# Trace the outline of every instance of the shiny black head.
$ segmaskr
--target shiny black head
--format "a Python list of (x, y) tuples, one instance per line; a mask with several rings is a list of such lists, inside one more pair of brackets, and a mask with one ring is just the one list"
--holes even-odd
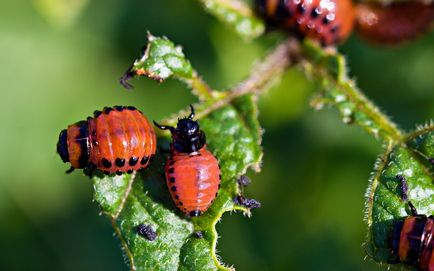
[(65, 129), (66, 130), (62, 130), (59, 136), (59, 139), (57, 145), (57, 152), (61, 158), (64, 163), (71, 161), (69, 159), (69, 155), (67, 143), (67, 130)]
[(185, 118), (179, 119), (176, 128), (171, 126), (160, 125), (154, 121), (154, 124), (159, 128), (165, 130), (170, 130), (173, 140), (173, 147), (176, 151), (184, 153), (191, 153), (199, 151), (206, 143), (206, 138), (204, 132), (200, 130), (199, 125), (197, 121), (193, 120), (195, 114), (193, 106), (190, 106), (191, 110), (191, 114)]
[(189, 118), (184, 118), (179, 120), (178, 121), (176, 129), (176, 130), (179, 136), (186, 139), (193, 137), (195, 137), (200, 131), (198, 122), (193, 120)]

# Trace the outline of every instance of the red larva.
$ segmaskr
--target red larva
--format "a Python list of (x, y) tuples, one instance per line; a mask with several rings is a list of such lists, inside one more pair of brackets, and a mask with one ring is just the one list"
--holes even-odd
[[(411, 211), (411, 215), (399, 220), (395, 221), (390, 237), (390, 247), (395, 259), (390, 263), (397, 263), (401, 262), (414, 267), (419, 271), (434, 271), (434, 217), (418, 214), (416, 209), (411, 202), (407, 202)], [(401, 199), (406, 202), (408, 198), (407, 192), (408, 188), (407, 182), (404, 176), (400, 175), (396, 175), (396, 179), (399, 181), (399, 185), (401, 189)]]
[(419, 2), (396, 2), (386, 6), (378, 4), (359, 4), (356, 8), (356, 32), (365, 39), (373, 43), (382, 44), (397, 44), (414, 39), (429, 29), (434, 19), (434, 3), (426, 4)]
[(71, 168), (68, 173), (76, 169), (84, 168), (90, 176), (95, 169), (101, 170), (105, 174), (110, 174), (115, 173), (119, 175), (125, 172), (131, 173), (142, 168), (146, 168), (154, 156), (156, 149), (156, 137), (153, 127), (144, 115), (134, 107), (116, 106), (114, 108), (106, 107), (101, 111), (95, 111), (93, 118), (89, 117), (86, 121), (81, 121), (70, 126), (60, 133), (57, 147), (57, 151), (64, 163), (71, 162)]
[(256, 0), (256, 6), (260, 15), (266, 19), (269, 25), (294, 31), (303, 37), (308, 37), (318, 41), (324, 46), (337, 44), (345, 40), (351, 32), (353, 27), (355, 14), (353, 5), (351, 0)]
[(432, 215), (428, 217), (426, 215), (416, 214), (418, 213), (410, 201), (409, 204), (412, 214), (404, 219), (396, 222), (393, 229), (391, 244), (392, 252), (399, 258), (398, 262), (402, 262), (412, 266), (416, 267), (418, 271), (434, 271), (434, 218)]
[(166, 181), (168, 189), (175, 204), (181, 211), (190, 216), (198, 216), (204, 213), (210, 206), (217, 195), (220, 184), (221, 175), (218, 162), (214, 155), (206, 149), (206, 141), (204, 132), (200, 130), (198, 122), (193, 120), (194, 116), (194, 110), (192, 106), (190, 116), (179, 120), (176, 127), (160, 125), (154, 122), (157, 127), (164, 130), (170, 130), (172, 135), (171, 154), (170, 158), (166, 161), (165, 171)]

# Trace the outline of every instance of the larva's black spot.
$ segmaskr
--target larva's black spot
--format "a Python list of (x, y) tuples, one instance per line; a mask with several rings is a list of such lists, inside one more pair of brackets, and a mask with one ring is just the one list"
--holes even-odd
[(169, 163), (169, 166), (173, 166), (175, 163), (174, 159), (173, 161), (172, 159)]
[(105, 114), (109, 114), (112, 110), (113, 112), (113, 108), (109, 107), (105, 107), (103, 110)]
[(132, 174), (133, 172), (132, 168), (131, 170), (130, 168), (127, 172), (128, 174)]
[(174, 183), (175, 183), (175, 178), (174, 177), (170, 177), (169, 180), (169, 182)]
[(129, 110), (133, 111), (136, 110), (136, 107), (132, 106), (127, 106), (126, 108)]
[(311, 13), (311, 17), (313, 18), (317, 18), (320, 14), (319, 9), (318, 11), (318, 7), (316, 7), (312, 9)]
[(179, 204), (181, 206), (183, 206), (183, 202), (180, 201)]
[(122, 112), (124, 109), (124, 107), (122, 106), (114, 106), (114, 109), (117, 111)]
[(306, 10), (305, 6), (304, 5), (300, 3), (300, 4), (297, 5), (297, 10), (300, 14), (304, 14)]
[(157, 234), (151, 227), (151, 226), (143, 224), (139, 224), (136, 229), (138, 234), (143, 237), (150, 241), (154, 241), (156, 239), (157, 235)]
[(125, 164), (125, 159), (117, 158), (116, 157), (115, 162), (116, 166), (119, 167), (123, 167)]
[(171, 189), (171, 190), (175, 192), (176, 190), (177, 192), (177, 190), (176, 186), (172, 186)]
[(95, 118), (99, 117), (102, 113), (102, 112), (103, 111), (95, 110), (93, 114), (94, 115), (94, 119)]
[(106, 175), (110, 175), (110, 172), (108, 171), (104, 171), (102, 172)]
[(218, 195), (218, 192), (216, 192), (215, 197), (219, 196)]
[(120, 171), (116, 171), (116, 175), (120, 175), (119, 176), (123, 174), (124, 173)]
[(103, 166), (103, 167), (108, 168), (110, 168), (112, 166), (111, 162), (107, 159), (106, 158), (102, 158), (101, 162)]
[(135, 166), (137, 163), (139, 159), (138, 157), (134, 157), (134, 156), (130, 158), (129, 161), (129, 165), (131, 166)]
[(169, 168), (168, 172), (169, 174), (173, 174), (175, 170), (173, 167), (171, 168)]
[(222, 179), (222, 175), (220, 173), (219, 175), (219, 179), (221, 180)]
[(148, 162), (149, 158), (150, 157), (145, 156), (141, 159), (140, 164), (143, 165), (144, 165)]
[(331, 21), (327, 16), (325, 16), (322, 21), (322, 22), (324, 25), (328, 25)]
[(199, 216), (203, 213), (199, 210), (195, 210), (190, 212), (190, 216)]
[(221, 185), (219, 182), (218, 189), (220, 189)]
[(179, 200), (177, 199), (179, 199), (179, 195), (175, 195), (175, 199)]

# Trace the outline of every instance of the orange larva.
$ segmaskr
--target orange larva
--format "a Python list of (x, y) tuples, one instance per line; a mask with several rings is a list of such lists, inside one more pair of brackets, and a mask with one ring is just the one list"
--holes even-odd
[(319, 41), (323, 46), (336, 44), (345, 40), (351, 32), (353, 27), (355, 14), (353, 5), (351, 0), (256, 0), (256, 7), (260, 15), (265, 18), (269, 26), (286, 29), (294, 32), (298, 34), (302, 37), (307, 37)]
[(392, 253), (395, 258), (391, 263), (397, 263), (401, 262), (414, 267), (419, 271), (434, 271), (434, 216), (429, 216), (418, 214), (416, 209), (410, 201), (408, 201), (408, 194), (407, 196), (408, 186), (406, 180), (403, 175), (396, 175), (397, 180), (400, 182), (401, 190), (401, 199), (409, 204), (411, 215), (395, 221), (390, 236), (390, 246)]
[(385, 6), (378, 4), (358, 4), (356, 10), (356, 32), (365, 39), (373, 43), (382, 44), (397, 44), (414, 39), (429, 29), (434, 19), (434, 3), (426, 4), (419, 2), (395, 2)]
[(154, 122), (157, 127), (164, 130), (170, 130), (172, 135), (171, 154), (166, 163), (165, 170), (166, 181), (168, 189), (175, 204), (181, 211), (190, 216), (198, 216), (204, 213), (210, 206), (217, 195), (220, 184), (221, 176), (218, 161), (213, 154), (206, 149), (206, 141), (204, 132), (200, 130), (198, 122), (193, 120), (194, 114), (194, 110), (191, 106), (192, 111), (189, 117), (183, 118), (179, 120), (176, 127), (164, 126)]
[(115, 173), (119, 175), (125, 172), (131, 173), (142, 168), (146, 168), (154, 156), (156, 149), (156, 138), (154, 130), (151, 124), (143, 114), (135, 108), (130, 106), (115, 106), (114, 108), (106, 107), (101, 111), (94, 111), (94, 118), (90, 117), (85, 121), (81, 121), (69, 126), (60, 133), (57, 147), (57, 151), (64, 163), (71, 162), (71, 168), (68, 172), (78, 169), (84, 169), (90, 176), (95, 169), (99, 169), (105, 174), (111, 174)]

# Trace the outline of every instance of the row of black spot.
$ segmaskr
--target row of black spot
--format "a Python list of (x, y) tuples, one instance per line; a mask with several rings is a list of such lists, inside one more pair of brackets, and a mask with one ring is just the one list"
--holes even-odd
[[(104, 167), (108, 169), (112, 167), (112, 163), (107, 159), (106, 158), (102, 158), (101, 163), (103, 166)], [(116, 158), (115, 161), (115, 165), (118, 167), (123, 167), (125, 164), (125, 159), (121, 158)], [(134, 166), (138, 163), (139, 159), (139, 157), (131, 157), (128, 162), (129, 166)], [(154, 155), (149, 156), (151, 157), (145, 156), (143, 157), (140, 162), (141, 165), (144, 165), (149, 161), (147, 160), (152, 161), (154, 157)]]
[(137, 110), (136, 107), (132, 106), (116, 106), (112, 107), (104, 107), (102, 111), (97, 110), (95, 111), (94, 112), (94, 118), (96, 118), (102, 114), (102, 113), (107, 114), (111, 113), (110, 112), (115, 110), (116, 111), (121, 112), (126, 109), (129, 110), (133, 111)]

